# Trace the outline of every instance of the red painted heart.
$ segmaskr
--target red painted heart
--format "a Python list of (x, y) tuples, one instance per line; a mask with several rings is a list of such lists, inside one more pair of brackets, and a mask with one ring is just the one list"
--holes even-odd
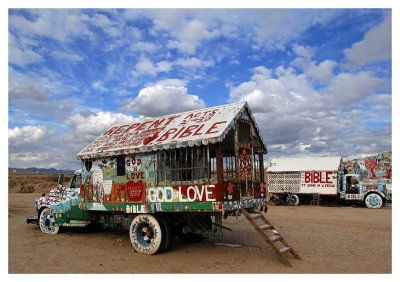
[(131, 180), (126, 183), (126, 187), (127, 193), (129, 197), (129, 201), (132, 202), (137, 202), (141, 200), (142, 195), (144, 188), (144, 184), (142, 180), (135, 182)]

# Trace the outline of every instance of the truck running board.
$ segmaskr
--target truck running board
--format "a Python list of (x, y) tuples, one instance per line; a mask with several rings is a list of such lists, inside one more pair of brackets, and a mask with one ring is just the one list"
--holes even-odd
[(297, 260), (301, 260), (301, 258), (289, 245), (270, 222), (266, 219), (264, 215), (259, 212), (253, 213), (248, 213), (246, 209), (242, 207), (241, 211), (243, 214), (267, 244), (269, 244), (272, 248), (277, 254), (282, 263), (288, 266), (292, 267), (289, 261), (289, 253)]

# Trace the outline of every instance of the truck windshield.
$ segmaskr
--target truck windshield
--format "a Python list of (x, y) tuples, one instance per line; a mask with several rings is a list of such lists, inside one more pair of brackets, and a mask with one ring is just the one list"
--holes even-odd
[(70, 185), (69, 187), (72, 188), (80, 188), (80, 175), (74, 175), (71, 180)]

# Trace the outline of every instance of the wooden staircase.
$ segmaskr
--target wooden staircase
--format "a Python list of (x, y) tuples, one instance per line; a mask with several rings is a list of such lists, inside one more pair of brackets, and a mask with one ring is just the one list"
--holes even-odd
[(277, 254), (282, 263), (288, 266), (292, 267), (289, 261), (289, 255), (292, 255), (296, 260), (301, 260), (301, 258), (289, 245), (286, 241), (279, 233), (275, 228), (261, 213), (262, 212), (248, 213), (243, 207), (241, 210), (242, 213), (248, 220), (267, 244), (269, 244), (272, 248)]

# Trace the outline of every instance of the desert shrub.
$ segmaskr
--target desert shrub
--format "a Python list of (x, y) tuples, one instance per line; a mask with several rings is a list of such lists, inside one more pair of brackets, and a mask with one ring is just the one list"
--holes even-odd
[(19, 191), (21, 193), (33, 193), (35, 190), (33, 186), (31, 185), (25, 185), (21, 186), (21, 187)]
[(17, 186), (17, 182), (14, 180), (10, 180), (10, 178), (8, 184), (9, 190), (11, 188), (15, 188)]

